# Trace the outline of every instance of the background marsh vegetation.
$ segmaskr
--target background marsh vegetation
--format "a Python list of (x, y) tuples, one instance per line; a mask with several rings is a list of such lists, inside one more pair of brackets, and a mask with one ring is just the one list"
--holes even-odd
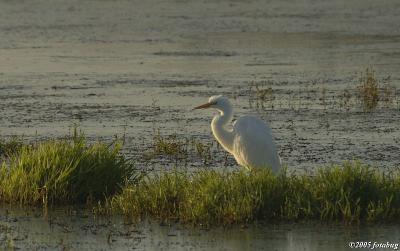
[[(285, 82), (281, 83), (276, 83), (272, 80), (252, 81), (248, 84), (247, 97), (248, 95), (249, 106), (259, 110), (274, 110), (287, 109), (300, 111), (303, 110), (311, 110), (316, 107), (323, 108), (326, 114), (328, 109), (347, 112), (360, 110), (366, 112), (372, 112), (377, 109), (400, 109), (400, 92), (393, 84), (390, 76), (383, 76), (376, 72), (372, 66), (366, 68), (357, 74), (360, 76), (351, 80), (339, 91), (333, 91), (325, 86), (322, 80), (315, 79), (309, 83), (304, 83), (301, 88), (288, 90), (282, 90), (273, 86), (289, 84)], [(282, 93), (288, 97), (284, 99), (275, 97)]]

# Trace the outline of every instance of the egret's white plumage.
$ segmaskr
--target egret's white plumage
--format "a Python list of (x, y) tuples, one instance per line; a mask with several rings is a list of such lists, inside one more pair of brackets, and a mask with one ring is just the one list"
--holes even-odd
[(232, 124), (232, 128), (228, 128), (229, 125), (233, 117), (233, 110), (229, 100), (222, 96), (212, 96), (207, 103), (194, 108), (195, 109), (213, 108), (218, 110), (219, 114), (215, 115), (211, 123), (212, 133), (225, 150), (231, 153), (235, 158), (239, 165), (243, 166), (250, 169), (255, 168), (270, 168), (275, 172), (279, 170), (281, 165), (279, 155), (278, 157), (276, 145), (272, 136), (271, 130), (265, 122), (254, 116), (242, 116), (237, 121)]

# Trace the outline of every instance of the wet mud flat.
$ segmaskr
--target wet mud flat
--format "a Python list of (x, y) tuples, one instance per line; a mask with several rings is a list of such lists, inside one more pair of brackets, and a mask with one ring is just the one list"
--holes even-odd
[[(271, 125), (279, 150), (280, 156), (290, 170), (308, 170), (328, 164), (339, 163), (348, 160), (359, 160), (365, 163), (390, 170), (399, 166), (400, 118), (400, 92), (394, 88), (389, 103), (380, 102), (375, 111), (364, 112), (356, 96), (357, 75), (347, 82), (350, 87), (345, 89), (324, 83), (300, 83), (265, 81), (251, 81), (233, 85), (214, 87), (214, 83), (206, 83), (194, 80), (139, 80), (132, 76), (110, 80), (104, 80), (107, 76), (101, 76), (102, 80), (93, 81), (99, 75), (73, 78), (74, 85), (13, 85), (3, 87), (0, 104), (2, 113), (1, 132), (3, 136), (21, 135), (28, 141), (65, 136), (75, 124), (93, 140), (100, 139), (114, 140), (115, 135), (124, 141), (124, 152), (135, 161), (139, 170), (156, 170), (173, 167), (184, 168), (231, 168), (236, 166), (234, 159), (220, 148), (211, 133), (210, 124), (214, 111), (192, 111), (191, 108), (206, 101), (209, 96), (218, 93), (230, 97), (235, 108), (235, 117), (250, 113), (261, 117)], [(166, 143), (179, 145), (180, 153), (154, 153), (157, 136), (162, 136)], [(55, 81), (68, 76), (47, 76), (38, 81), (47, 83), (49, 78)], [(209, 153), (207, 156), (199, 154), (196, 143), (203, 145)], [(260, 90), (270, 91), (266, 98), (260, 99), (259, 94)], [(352, 91), (351, 98), (343, 98), (346, 89)], [(81, 80), (90, 82), (78, 84)], [(259, 92), (254, 86), (256, 82)]]
[(312, 223), (282, 224), (264, 223), (248, 226), (219, 227), (210, 229), (172, 224), (163, 224), (147, 220), (137, 223), (129, 223), (118, 217), (99, 217), (81, 209), (61, 208), (44, 212), (40, 209), (2, 208), (1, 212), (0, 235), (0, 248), (8, 250), (106, 250), (211, 250), (348, 250), (349, 242), (363, 241), (399, 243), (400, 229), (394, 225), (375, 226), (361, 225), (362, 226), (324, 225), (316, 222)]
[[(76, 124), (93, 140), (102, 139), (114, 140), (115, 135), (124, 139), (124, 152), (134, 160), (138, 169), (149, 171), (175, 167), (190, 170), (201, 168), (238, 168), (233, 158), (219, 148), (210, 132), (211, 111), (191, 111), (192, 107), (205, 102), (210, 95), (223, 94), (230, 98), (235, 108), (235, 117), (252, 112), (270, 123), (283, 161), (291, 172), (309, 171), (322, 165), (356, 159), (389, 171), (399, 167), (400, 119), (400, 22), (398, 1), (342, 1), (318, 2), (305, 0), (296, 2), (270, 1), (51, 1), (0, 1), (0, 132), (2, 136), (21, 135), (28, 141), (64, 136)], [(213, 230), (189, 229), (177, 225), (165, 226), (150, 222), (127, 224), (120, 218), (97, 218), (87, 212), (62, 209), (48, 214), (32, 209), (20, 210), (4, 206), (0, 215), (0, 243), (5, 249), (14, 247), (39, 250), (88, 249), (102, 250), (115, 249), (166, 249), (243, 250), (247, 249), (308, 250), (346, 250), (348, 241), (370, 240), (399, 242), (399, 226), (362, 226), (349, 230), (342, 226), (325, 226), (308, 224), (252, 226)], [(357, 97), (360, 73), (371, 65), (382, 88), (386, 86), (391, 90), (372, 113), (364, 113)], [(167, 142), (180, 144), (178, 154), (155, 151), (157, 135)], [(208, 150), (207, 154), (199, 154), (199, 145)]]

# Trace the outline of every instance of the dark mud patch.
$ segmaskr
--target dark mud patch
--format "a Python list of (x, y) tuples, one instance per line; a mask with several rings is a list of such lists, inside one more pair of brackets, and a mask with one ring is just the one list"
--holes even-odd
[(186, 51), (188, 52), (183, 51), (169, 52), (163, 51), (158, 52), (154, 53), (154, 55), (161, 56), (192, 56), (196, 57), (200, 56), (215, 57), (230, 57), (235, 56), (238, 54), (234, 52), (220, 51)]

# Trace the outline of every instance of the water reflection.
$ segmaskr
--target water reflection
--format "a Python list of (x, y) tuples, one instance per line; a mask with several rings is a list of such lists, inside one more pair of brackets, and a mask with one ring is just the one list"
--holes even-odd
[(166, 225), (161, 225), (153, 221), (146, 220), (137, 224), (129, 224), (119, 217), (94, 217), (91, 213), (84, 210), (68, 210), (64, 208), (52, 211), (46, 216), (39, 210), (30, 210), (17, 209), (7, 210), (1, 208), (0, 225), (1, 230), (0, 241), (2, 248), (15, 247), (25, 249), (38, 249), (51, 250), (55, 249), (88, 250), (130, 250), (134, 249), (145, 250), (293, 250), (347, 250), (350, 241), (368, 241), (380, 243), (400, 243), (400, 225), (372, 225), (346, 226), (339, 224), (304, 223), (288, 224), (257, 224), (244, 227), (240, 226), (226, 228), (220, 227), (209, 229), (203, 229), (199, 227), (182, 226), (178, 224)]

